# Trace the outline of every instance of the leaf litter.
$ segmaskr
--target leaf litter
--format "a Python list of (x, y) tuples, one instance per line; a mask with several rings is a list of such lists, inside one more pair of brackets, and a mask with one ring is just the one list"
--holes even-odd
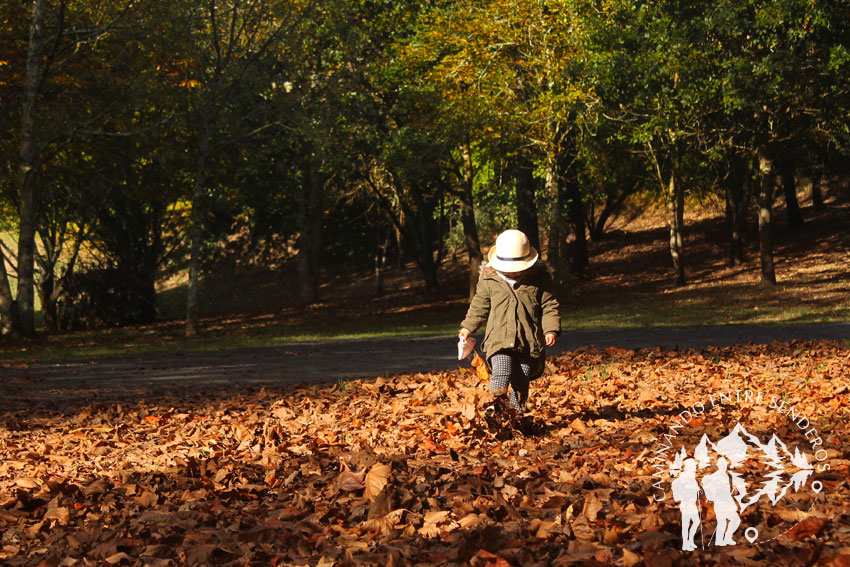
[[(533, 383), (529, 410), (536, 427), (526, 434), (511, 421), (495, 432), (482, 415), (490, 399), (478, 368), (293, 387), (211, 392), (189, 388), (150, 395), (146, 401), (112, 393), (96, 401), (54, 402), (38, 396), (26, 407), (0, 407), (0, 562), (4, 565), (62, 566), (349, 565), (595, 566), (606, 565), (850, 565), (848, 386), (850, 349), (832, 342), (796, 342), (693, 350), (585, 348), (548, 360), (546, 374)], [(682, 554), (678, 511), (668, 503), (654, 502), (649, 452), (672, 416), (714, 392), (757, 390), (797, 405), (819, 426), (832, 468), (822, 478), (827, 488), (813, 515), (778, 507), (777, 516), (803, 519), (793, 531), (763, 545), (716, 548)]]

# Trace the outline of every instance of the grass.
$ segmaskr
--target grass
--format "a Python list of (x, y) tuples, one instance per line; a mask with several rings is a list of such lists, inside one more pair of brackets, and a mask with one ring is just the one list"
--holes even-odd
[(825, 302), (810, 304), (794, 303), (800, 286), (789, 284), (780, 284), (775, 288), (766, 288), (757, 283), (749, 285), (729, 286), (721, 290), (706, 293), (701, 296), (686, 291), (672, 292), (666, 296), (638, 294), (616, 298), (606, 305), (590, 305), (578, 306), (562, 311), (562, 323), (565, 328), (580, 329), (606, 328), (671, 327), (741, 324), (777, 325), (845, 322), (850, 321), (850, 304), (846, 301), (829, 304)]
[(337, 319), (332, 322), (280, 322), (262, 317), (215, 318), (202, 321), (202, 331), (197, 337), (184, 337), (182, 322), (172, 322), (146, 326), (134, 326), (115, 329), (45, 335), (35, 341), (28, 341), (0, 348), (0, 358), (11, 362), (75, 360), (183, 351), (216, 351), (241, 348), (275, 347), (298, 342), (359, 339), (398, 336), (410, 337), (449, 334), (457, 331), (457, 318), (453, 313), (434, 311), (427, 314), (427, 323), (422, 322), (423, 313), (414, 312), (390, 316), (371, 316), (353, 319)]
[[(785, 230), (779, 210), (775, 239), (777, 286), (760, 285), (757, 246), (753, 234), (746, 250), (748, 261), (737, 267), (726, 262), (722, 217), (704, 209), (700, 215), (687, 220), (686, 251), (687, 286), (673, 287), (663, 219), (649, 215), (628, 223), (615, 224), (607, 239), (590, 244), (592, 276), (561, 299), (563, 329), (666, 327), (734, 324), (794, 324), (850, 321), (850, 255), (850, 234), (842, 227), (850, 212), (850, 204), (832, 198), (825, 213), (804, 209), (808, 222), (801, 231)], [(283, 346), (292, 342), (454, 334), (467, 308), (464, 267), (460, 261), (448, 264), (441, 277), (447, 285), (441, 296), (429, 296), (422, 291), (415, 266), (397, 267), (388, 270), (385, 295), (374, 294), (371, 274), (346, 271), (325, 279), (322, 291), (325, 302), (305, 308), (292, 305), (291, 281), (274, 272), (238, 276), (235, 272), (219, 279), (207, 277), (202, 284), (202, 330), (198, 337), (186, 338), (179, 317), (185, 284), (179, 281), (159, 293), (170, 320), (151, 325), (104, 330), (44, 335), (36, 340), (0, 345), (0, 359), (12, 362), (68, 360), (164, 352)]]

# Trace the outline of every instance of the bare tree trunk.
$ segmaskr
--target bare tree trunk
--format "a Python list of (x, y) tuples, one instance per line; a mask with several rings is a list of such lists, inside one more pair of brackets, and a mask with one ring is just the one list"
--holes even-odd
[(36, 186), (33, 178), (37, 157), (35, 134), (35, 110), (41, 77), (41, 59), (44, 45), (43, 34), (45, 0), (32, 0), (32, 6), (24, 85), (24, 98), (20, 137), (20, 161), (18, 175), (18, 183), (20, 202), (20, 217), (17, 266), (18, 272), (17, 297), (16, 304), (18, 309), (17, 322), (20, 332), (26, 336), (33, 336), (35, 332), (34, 301), (35, 290), (34, 281), (35, 253), (35, 224), (36, 220), (35, 201)]
[(192, 206), (191, 215), (189, 273), (187, 288), (187, 307), (185, 335), (191, 337), (197, 335), (199, 328), (199, 286), (200, 264), (200, 251), (202, 240), (203, 202), (210, 139), (211, 135), (209, 122), (205, 120), (202, 129), (192, 194)]
[(57, 331), (58, 313), (55, 293), (58, 286), (55, 270), (58, 259), (58, 255), (64, 244), (64, 234), (55, 234), (50, 229), (41, 233), (41, 239), (43, 254), (39, 255), (36, 260), (41, 271), (41, 277), (36, 287), (37, 293), (41, 303), (42, 323), (45, 330), (50, 331)]
[(775, 180), (774, 162), (764, 146), (757, 149), (759, 165), (760, 185), (758, 199), (759, 212), (758, 217), (758, 226), (761, 272), (761, 282), (771, 285), (776, 284), (771, 227)]
[(437, 272), (439, 265), (434, 259), (433, 238), (431, 209), (426, 207), (420, 199), (411, 217), (411, 221), (414, 225), (409, 228), (415, 248), (415, 259), (422, 272), (427, 294), (432, 294), (439, 291), (439, 282), (437, 276)]
[(565, 244), (571, 272), (580, 277), (585, 276), (589, 267), (589, 256), (587, 244), (587, 233), (586, 218), (582, 202), (580, 186), (574, 175), (570, 175), (564, 183), (564, 189), (566, 204), (566, 211), (568, 223), (568, 230)]
[(549, 149), (546, 156), (545, 179), (545, 191), (550, 203), (550, 225), (548, 233), (548, 247), (547, 262), (557, 277), (564, 268), (565, 263), (564, 258), (563, 241), (565, 237), (566, 218), (564, 213), (565, 209), (558, 168), (558, 161), (553, 149)]
[(384, 287), (385, 269), (387, 257), (387, 253), (390, 240), (391, 229), (387, 228), (382, 242), (380, 239), (380, 231), (379, 234), (379, 239), (375, 257), (375, 269), (376, 291), (377, 295), (383, 295), (385, 290)]
[(1, 246), (0, 248), (0, 338), (10, 336), (13, 332), (16, 326), (14, 321), (16, 316), (15, 306), (9, 282), (6, 264), (6, 259)]
[[(69, 259), (61, 276), (57, 276), (55, 269), (58, 253), (49, 254), (42, 267), (44, 276), (38, 287), (45, 329), (49, 331), (59, 331), (59, 300), (65, 292), (65, 283), (73, 273), (85, 237), (82, 229), (71, 251)], [(58, 249), (63, 248), (63, 243), (59, 243)], [(48, 249), (47, 244), (44, 249)]]
[(54, 293), (56, 285), (55, 276), (52, 272), (45, 272), (37, 288), (38, 294), (40, 299), (43, 324), (46, 331), (54, 331), (58, 329), (58, 317), (57, 304), (54, 298)]
[(579, 189), (573, 180), (564, 180), (564, 172), (566, 167), (561, 156), (553, 155), (547, 156), (546, 187), (552, 201), (551, 220), (548, 242), (548, 252), (547, 261), (554, 274), (555, 283), (560, 292), (565, 292), (576, 280), (582, 276), (588, 264), (586, 229), (586, 221), (581, 205)]
[(463, 228), (467, 252), (469, 259), (469, 288), (468, 292), (470, 301), (474, 296), (476, 289), (483, 257), (480, 241), (475, 219), (473, 191), (474, 175), (471, 153), (467, 144), (463, 149), (464, 166), (463, 179), (463, 185), (460, 192), (461, 220)]
[(592, 214), (587, 217), (589, 224), (588, 226), (591, 239), (595, 241), (603, 240), (606, 234), (605, 228), (612, 215), (622, 207), (628, 197), (634, 193), (638, 186), (638, 181), (632, 181), (628, 187), (615, 196), (611, 194), (607, 195), (605, 203), (601, 212), (594, 222)]
[(811, 190), (812, 204), (814, 209), (820, 211), (825, 210), (826, 206), (824, 201), (821, 182), (822, 182), (822, 171), (817, 167), (812, 174), (812, 186)]
[(539, 220), (535, 198), (537, 182), (533, 174), (533, 163), (524, 156), (519, 156), (518, 161), (514, 166), (516, 190), (515, 198), (516, 204), (518, 229), (524, 233), (529, 238), (529, 242), (538, 250), (540, 249), (540, 241)]
[(299, 299), (301, 303), (308, 304), (316, 303), (319, 299), (319, 277), (321, 245), (325, 184), (325, 180), (320, 170), (321, 163), (312, 163), (303, 187), (299, 204), (299, 226), (298, 251), (296, 267), (298, 286)]
[(796, 194), (795, 171), (795, 162), (793, 157), (788, 156), (782, 162), (780, 168), (780, 173), (786, 205), (786, 210), (789, 226), (794, 229), (804, 227), (804, 221)]
[(675, 276), (675, 286), (686, 285), (683, 248), (684, 212), (684, 191), (679, 178), (679, 158), (676, 147), (676, 135), (670, 131), (670, 139), (669, 174), (665, 175), (662, 164), (654, 150), (651, 143), (647, 143), (646, 147), (651, 155), (655, 168), (658, 181), (665, 196), (669, 234), (668, 245), (671, 255)]
[(729, 163), (729, 170), (725, 182), (726, 217), (729, 234), (729, 260), (731, 265), (740, 265), (745, 261), (744, 252), (744, 237), (746, 226), (746, 214), (750, 198), (749, 187), (750, 168), (747, 161), (739, 156), (730, 156)]
[(674, 160), (665, 189), (669, 230), (669, 247), (674, 269), (676, 286), (686, 285), (683, 245), (683, 234), (684, 224), (683, 220), (684, 202), (684, 192), (678, 177), (678, 169), (677, 164)]

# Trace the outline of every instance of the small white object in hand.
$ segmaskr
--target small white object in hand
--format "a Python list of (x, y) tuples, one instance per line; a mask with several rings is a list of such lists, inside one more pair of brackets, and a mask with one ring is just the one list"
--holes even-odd
[(472, 352), (474, 348), (476, 343), (476, 338), (470, 337), (466, 339), (460, 338), (458, 342), (458, 360), (462, 360), (468, 357)]

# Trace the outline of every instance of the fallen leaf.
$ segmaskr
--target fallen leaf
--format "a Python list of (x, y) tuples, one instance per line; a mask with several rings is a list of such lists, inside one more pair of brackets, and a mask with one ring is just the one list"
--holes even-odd
[(591, 491), (586, 494), (581, 514), (591, 523), (596, 521), (598, 513), (603, 509), (603, 504), (599, 499), (594, 492)]
[(583, 542), (590, 542), (596, 540), (597, 535), (595, 529), (590, 524), (585, 516), (580, 516), (571, 521), (570, 526), (576, 539)]
[(15, 480), (15, 485), (21, 488), (30, 489), (36, 489), (40, 487), (40, 484), (34, 479), (30, 477), (20, 477)]
[(570, 423), (570, 427), (578, 433), (583, 434), (587, 432), (587, 427), (583, 421), (579, 418), (576, 418)]
[(626, 548), (621, 551), (623, 551), (623, 556), (622, 560), (623, 564), (627, 567), (632, 567), (643, 561), (641, 556)]
[(382, 535), (389, 535), (399, 523), (405, 511), (404, 509), (398, 509), (390, 512), (384, 516), (366, 520), (360, 524), (362, 528), (370, 532)]
[(365, 477), (365, 485), (364, 496), (368, 501), (372, 501), (384, 488), (387, 485), (391, 470), (388, 465), (381, 463), (375, 463), (368, 472)]
[(473, 567), (512, 567), (512, 565), (505, 559), (488, 551), (481, 549), (470, 560), (470, 565)]
[(66, 507), (59, 507), (48, 510), (44, 515), (43, 518), (45, 520), (55, 520), (64, 525), (68, 523), (70, 516), (70, 510)]
[(479, 354), (476, 349), (474, 352), (473, 358), (471, 364), (476, 370), (476, 375), (480, 382), (489, 383), (490, 378), (490, 374), (486, 362)]
[(351, 471), (344, 459), (340, 459), (341, 469), (336, 481), (337, 487), (340, 491), (347, 492), (353, 492), (364, 488), (363, 482), (365, 474), (365, 471), (355, 472)]
[(820, 532), (828, 522), (826, 518), (808, 517), (795, 525), (789, 530), (786, 535), (795, 541), (799, 541), (807, 537), (819, 534)]
[(108, 564), (113, 565), (117, 565), (123, 562), (126, 563), (131, 563), (135, 560), (131, 556), (124, 552), (119, 552), (104, 559)]

